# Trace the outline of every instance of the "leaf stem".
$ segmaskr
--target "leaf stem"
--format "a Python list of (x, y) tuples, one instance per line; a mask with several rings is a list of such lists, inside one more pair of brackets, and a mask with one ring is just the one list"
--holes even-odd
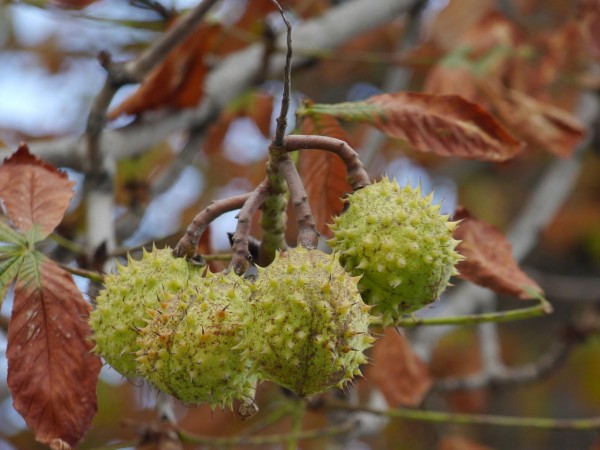
[[(393, 324), (396, 326), (408, 328), (423, 326), (462, 325), (472, 325), (489, 322), (494, 322), (498, 323), (505, 322), (528, 319), (545, 315), (552, 313), (553, 309), (551, 304), (542, 297), (537, 298), (538, 304), (532, 307), (496, 312), (450, 317), (417, 318), (409, 317), (402, 317)], [(382, 326), (381, 321), (376, 319), (371, 323), (376, 326)]]
[(175, 257), (192, 257), (196, 256), (197, 245), (202, 235), (211, 222), (223, 214), (243, 207), (247, 200), (251, 197), (252, 193), (247, 193), (211, 202), (209, 206), (196, 215), (186, 230), (184, 235), (175, 246), (173, 253)]
[(467, 425), (488, 425), (506, 427), (529, 428), (572, 431), (595, 430), (600, 429), (600, 417), (594, 417), (578, 419), (560, 419), (537, 417), (520, 417), (493, 415), (452, 413), (437, 411), (416, 410), (405, 408), (390, 409), (384, 410), (362, 406), (350, 405), (339, 401), (329, 400), (323, 405), (326, 409), (368, 413), (393, 419), (402, 419), (438, 423), (447, 423)]
[(70, 266), (62, 263), (57, 263), (60, 267), (71, 274), (86, 278), (92, 281), (92, 282), (102, 284), (104, 281), (104, 277), (101, 273)]
[(72, 252), (72, 253), (84, 255), (86, 254), (84, 247), (56, 233), (53, 233), (48, 237), (52, 240), (58, 245)]

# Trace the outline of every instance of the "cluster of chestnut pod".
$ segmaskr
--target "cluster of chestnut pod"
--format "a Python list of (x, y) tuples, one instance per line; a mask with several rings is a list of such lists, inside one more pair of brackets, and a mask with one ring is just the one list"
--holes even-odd
[(231, 407), (234, 401), (251, 407), (257, 383), (262, 380), (274, 382), (304, 397), (344, 385), (360, 374), (360, 365), (368, 362), (364, 352), (374, 342), (368, 328), (375, 317), (385, 325), (434, 301), (446, 287), (460, 257), (455, 249), (458, 242), (451, 236), (457, 224), (439, 213), (439, 206), (432, 204), (432, 195), (423, 198), (419, 189), (401, 187), (394, 181), (384, 178), (353, 193), (346, 199), (348, 208), (332, 224), (331, 254), (299, 246), (278, 254), (273, 262), (265, 268), (258, 267), (258, 276), (250, 281), (231, 272), (212, 273), (181, 258), (175, 258), (169, 249), (146, 251), (140, 261), (132, 260), (108, 277), (89, 320), (94, 335), (95, 349), (113, 368), (128, 378), (142, 377), (161, 390), (188, 404), (208, 403), (212, 406)]

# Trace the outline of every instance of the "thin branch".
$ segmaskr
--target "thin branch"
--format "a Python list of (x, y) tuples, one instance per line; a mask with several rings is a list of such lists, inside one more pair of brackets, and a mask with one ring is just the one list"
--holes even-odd
[(165, 59), (168, 54), (180, 43), (192, 33), (208, 11), (216, 4), (218, 0), (205, 0), (199, 4), (195, 8), (182, 18), (157, 41), (140, 54), (137, 58), (124, 64), (123, 69), (126, 82), (139, 82), (148, 72)]
[(251, 256), (249, 249), (249, 235), (253, 217), (267, 196), (268, 194), (268, 183), (264, 179), (250, 195), (239, 213), (237, 226), (232, 241), (233, 258), (230, 263), (229, 268), (239, 275), (243, 275), (248, 267)]
[(179, 241), (173, 251), (174, 257), (186, 257), (190, 258), (196, 255), (197, 246), (200, 238), (210, 223), (223, 214), (235, 210), (242, 208), (249, 198), (251, 197), (252, 193), (247, 193), (220, 200), (214, 201), (200, 213), (196, 215), (188, 227), (184, 235)]
[(323, 150), (337, 154), (343, 161), (346, 165), (348, 182), (355, 191), (364, 187), (370, 184), (370, 180), (361, 160), (356, 152), (349, 144), (342, 140), (335, 138), (325, 136), (307, 135), (291, 135), (285, 137), (283, 145), (286, 151), (306, 150), (310, 149)]
[(600, 417), (595, 417), (576, 419), (560, 419), (537, 417), (520, 417), (493, 415), (452, 413), (437, 411), (416, 410), (405, 408), (389, 409), (385, 410), (361, 406), (352, 405), (339, 401), (327, 400), (323, 405), (326, 409), (368, 413), (393, 419), (400, 419), (438, 423), (448, 423), (464, 425), (488, 425), (500, 427), (529, 428), (551, 430), (580, 431), (587, 430), (600, 430)]
[(58, 263), (61, 268), (73, 275), (79, 276), (90, 280), (95, 283), (102, 284), (104, 281), (104, 276), (100, 273), (93, 271), (82, 269), (77, 267), (73, 267), (66, 264)]
[[(116, 158), (128, 158), (145, 152), (156, 143), (172, 133), (195, 126), (215, 114), (232, 100), (245, 91), (255, 80), (255, 74), (260, 72), (262, 65), (263, 43), (256, 43), (239, 52), (227, 57), (208, 75), (203, 102), (194, 109), (175, 111), (165, 117), (146, 118), (131, 125), (118, 130), (109, 130), (104, 133), (101, 147), (105, 154), (112, 154)], [(317, 49), (324, 52), (335, 49), (353, 37), (390, 21), (404, 13), (414, 4), (416, 0), (354, 0), (338, 4), (318, 17), (298, 24), (294, 29), (295, 53)], [(82, 142), (73, 136), (31, 143), (30, 149), (33, 153), (58, 166), (66, 166), (81, 170), (85, 149)], [(285, 65), (285, 57), (275, 56), (270, 63), (269, 76), (279, 76)], [(292, 65), (296, 67), (303, 65), (309, 58), (297, 56)], [(9, 156), (9, 152), (0, 150), (0, 157)], [(278, 47), (283, 47), (282, 39), (278, 39)]]
[(289, 155), (282, 155), (277, 167), (279, 172), (285, 179), (289, 189), (292, 203), (298, 225), (298, 245), (311, 249), (316, 248), (318, 243), (318, 234), (305, 189), (295, 165)]
[[(552, 307), (550, 303), (543, 298), (539, 297), (537, 306), (504, 311), (476, 314), (470, 314), (448, 317), (431, 317), (427, 318), (407, 317), (401, 318), (394, 323), (395, 326), (410, 328), (424, 326), (445, 326), (474, 325), (489, 322), (494, 322), (498, 323), (529, 319), (546, 315), (552, 313)], [(371, 323), (375, 326), (380, 325), (376, 320)]]
[(289, 442), (310, 440), (336, 436), (350, 432), (356, 427), (356, 423), (353, 419), (339, 425), (335, 425), (313, 430), (304, 431), (296, 433), (261, 436), (216, 437), (200, 436), (185, 432), (179, 431), (180, 440), (184, 443), (207, 445), (218, 447), (235, 446), (264, 446), (281, 443)]
[(284, 82), (281, 109), (280, 114), (276, 121), (277, 124), (274, 142), (275, 147), (280, 148), (283, 146), (283, 141), (287, 125), (287, 116), (289, 108), (289, 100), (291, 88), (292, 48), (292, 40), (291, 36), (292, 32), (292, 27), (287, 19), (283, 10), (277, 0), (272, 0), (278, 9), (286, 27), (286, 57), (284, 69)]

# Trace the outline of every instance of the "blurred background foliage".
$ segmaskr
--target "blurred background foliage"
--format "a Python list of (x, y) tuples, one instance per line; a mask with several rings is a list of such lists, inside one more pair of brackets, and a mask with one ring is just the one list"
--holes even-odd
[[(502, 77), (502, 81), (538, 100), (575, 115), (583, 93), (598, 92), (600, 79), (590, 68), (589, 50), (574, 29), (580, 2), (559, 0), (432, 0), (426, 3), (416, 43), (406, 49), (407, 29), (404, 16), (376, 29), (355, 37), (334, 53), (314, 51), (309, 62), (293, 73), (293, 105), (298, 107), (305, 97), (321, 103), (363, 99), (381, 91), (391, 70), (402, 70), (406, 77), (405, 90), (470, 95), (486, 107), (495, 108), (472, 83), (471, 77)], [(20, 140), (33, 141), (83, 133), (89, 108), (106, 75), (95, 58), (99, 51), (108, 50), (116, 61), (131, 58), (168, 28), (173, 18), (196, 3), (192, 0), (135, 0), (60, 0), (0, 1), (0, 147), (14, 149)], [(251, 190), (264, 176), (267, 149), (281, 92), (281, 80), (264, 77), (254, 89), (228, 106), (207, 131), (188, 162), (166, 180), (161, 178), (179, 160), (188, 132), (175, 133), (137, 157), (119, 161), (114, 193), (119, 207), (114, 215), (123, 249), (156, 240), (173, 246), (195, 214), (211, 200)], [(576, 186), (522, 266), (541, 284), (555, 308), (554, 316), (499, 326), (502, 360), (509, 366), (527, 363), (545, 353), (567, 324), (600, 299), (600, 165), (598, 140), (594, 140), (577, 156), (584, 161)], [(527, 151), (510, 162), (495, 164), (438, 157), (413, 151), (403, 142), (389, 138), (369, 158), (368, 170), (374, 175), (384, 173), (438, 190), (450, 212), (458, 202), (504, 231), (524, 206), (532, 188), (555, 157), (544, 150), (544, 143), (557, 135), (532, 139), (525, 129), (514, 132), (529, 143)], [(600, 415), (600, 337), (579, 344), (563, 365), (535, 384), (445, 394), (433, 393), (424, 401), (427, 408), (468, 412), (569, 418)], [(538, 431), (493, 427), (457, 426), (396, 421), (388, 424), (373, 421), (372, 432), (349, 444), (323, 439), (301, 443), (301, 449), (343, 448), (364, 449), (585, 449), (600, 448), (595, 432)], [(99, 412), (82, 448), (101, 447), (115, 441), (135, 442), (135, 430), (122, 424), (122, 420), (152, 421), (155, 394), (105, 368), (98, 387)], [(206, 70), (228, 54), (267, 37), (270, 29), (281, 31), (269, 1), (223, 1), (210, 19), (220, 24), (203, 59), (207, 68), (182, 74), (200, 81)], [(428, 368), (434, 378), (466, 375), (482, 370), (477, 327), (463, 327), (442, 338), (434, 351)], [(282, 400), (280, 391), (264, 384), (258, 400), (263, 412), (244, 424), (231, 413), (177, 405), (176, 414), (182, 429), (206, 435), (233, 435), (258, 422)], [(0, 334), (0, 450), (44, 448), (36, 443), (13, 408), (6, 386), (5, 338)], [(291, 0), (284, 3), (295, 22), (315, 17), (342, 0)], [(214, 222), (207, 245), (215, 253), (228, 250), (227, 232), (234, 232), (233, 213)], [(81, 240), (83, 205), (76, 200), (58, 233), (76, 243)], [(361, 126), (346, 127), (350, 141), (362, 152), (370, 131)], [(322, 426), (326, 420), (322, 412), (309, 413), (305, 428)], [(199, 95), (182, 90), (177, 94), (182, 106), (197, 104)], [(120, 89), (112, 108), (134, 95), (137, 85)], [(108, 128), (123, 127), (135, 119), (131, 115), (114, 119)], [(519, 308), (517, 299), (500, 298), (500, 309)], [(286, 432), (289, 420), (264, 429), (266, 433)], [(359, 382), (359, 392), (366, 397), (374, 388)], [(162, 107), (178, 107), (164, 97), (159, 102)], [(4, 318), (10, 314), (10, 300), (2, 308)], [(71, 177), (81, 182), (81, 175), (71, 170)]]

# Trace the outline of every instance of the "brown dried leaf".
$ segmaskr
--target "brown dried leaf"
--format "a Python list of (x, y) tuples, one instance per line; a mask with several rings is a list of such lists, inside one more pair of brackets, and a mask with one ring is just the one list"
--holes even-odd
[(594, 58), (600, 61), (600, 0), (581, 0), (578, 5), (578, 15), (577, 13), (580, 28), (590, 51)]
[(521, 92), (506, 88), (500, 84), (488, 80), (480, 84), (486, 92), (488, 97), (503, 120), (510, 125), (514, 131), (528, 141), (538, 145), (552, 153), (562, 157), (567, 157), (571, 156), (576, 147), (586, 134), (585, 126), (574, 116), (566, 111), (544, 102), (539, 101)]
[(407, 140), (416, 150), (434, 153), (440, 155), (492, 161), (504, 161), (512, 158), (522, 151), (524, 145), (512, 136), (498, 121), (483, 108), (460, 97), (452, 95), (446, 96), (404, 92), (378, 95), (361, 102), (326, 105), (315, 104), (308, 108), (308, 113), (329, 114), (344, 120), (374, 125), (389, 136)]
[(491, 78), (499, 80), (506, 76), (510, 66), (510, 62), (514, 54), (514, 48), (520, 40), (518, 31), (513, 23), (504, 16), (497, 12), (490, 12), (482, 17), (460, 37), (459, 41), (438, 64), (436, 64), (428, 74), (424, 87), (424, 92), (434, 94), (450, 94), (459, 95), (469, 101), (487, 106), (485, 98), (479, 91), (478, 78)]
[(84, 299), (69, 274), (39, 252), (32, 252), (27, 254), (19, 273), (15, 289), (15, 296), (8, 334), (8, 386), (12, 394), (15, 409), (23, 416), (38, 441), (45, 443), (64, 441), (72, 446), (76, 445), (90, 427), (97, 409), (96, 384), (101, 365), (100, 358), (91, 354), (92, 345), (86, 320), (91, 307)]
[(213, 48), (222, 28), (219, 24), (203, 23), (187, 38), (168, 54), (163, 63), (150, 72), (136, 92), (108, 114), (108, 119), (113, 119), (122, 114), (138, 115), (144, 111), (166, 107), (184, 108), (195, 106), (200, 100), (203, 90), (203, 84), (207, 71), (206, 54)]
[(377, 340), (374, 346), (372, 354), (373, 364), (366, 367), (365, 378), (379, 388), (390, 406), (418, 406), (428, 391), (432, 382), (429, 375), (427, 367), (412, 350), (406, 338), (393, 328), (386, 328), (383, 337)]
[(66, 173), (59, 171), (51, 165), (30, 154), (27, 145), (21, 144), (16, 152), (0, 165), (0, 196), (8, 216), (21, 231), (28, 232), (35, 224), (42, 239), (53, 231), (61, 221), (72, 196), (74, 183), (68, 179)]
[(455, 239), (462, 240), (457, 249), (460, 254), (467, 258), (456, 265), (461, 277), (499, 293), (515, 296), (524, 299), (534, 298), (536, 292), (541, 294), (543, 292), (539, 285), (522, 271), (513, 257), (511, 246), (504, 235), (493, 226), (470, 215), (466, 209), (461, 208), (456, 212), (454, 220), (462, 220), (454, 234)]
[[(302, 150), (299, 156), (298, 169), (304, 183), (311, 207), (317, 229), (323, 236), (330, 237), (331, 233), (327, 224), (332, 222), (332, 216), (340, 214), (343, 209), (343, 204), (341, 197), (352, 190), (346, 179), (346, 168), (342, 160), (336, 155), (330, 152), (314, 150)], [(348, 136), (334, 117), (326, 115), (303, 118), (300, 134), (311, 135), (320, 135), (338, 138), (348, 142)]]
[(462, 436), (447, 436), (442, 438), (439, 443), (437, 450), (492, 450), (492, 448), (484, 445)]
[(51, 4), (52, 3), (57, 6), (62, 8), (75, 9), (80, 9), (84, 8), (98, 0), (51, 0)]

